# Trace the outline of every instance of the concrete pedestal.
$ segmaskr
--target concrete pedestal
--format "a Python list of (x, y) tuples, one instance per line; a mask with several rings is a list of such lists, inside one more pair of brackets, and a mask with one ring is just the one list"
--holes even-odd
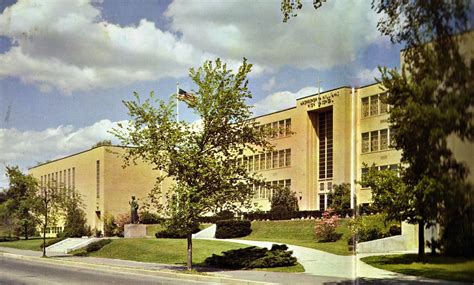
[(146, 225), (142, 224), (128, 224), (124, 225), (124, 237), (127, 238), (142, 238), (146, 237)]

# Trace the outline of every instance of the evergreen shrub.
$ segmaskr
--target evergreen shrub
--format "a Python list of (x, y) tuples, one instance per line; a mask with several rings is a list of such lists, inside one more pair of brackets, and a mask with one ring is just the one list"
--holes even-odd
[(101, 239), (101, 240), (94, 242), (91, 243), (86, 246), (86, 251), (89, 252), (94, 252), (99, 250), (105, 246), (106, 245), (112, 242), (112, 240), (108, 239)]
[(274, 267), (291, 266), (296, 264), (297, 260), (296, 258), (292, 256), (292, 251), (287, 251), (288, 247), (285, 245), (280, 245), (274, 244), (270, 250), (266, 248), (259, 248), (255, 246), (222, 252), (222, 255), (213, 255), (205, 260), (206, 265), (222, 268), (238, 269), (255, 268), (267, 268)]
[(230, 238), (243, 237), (248, 235), (252, 232), (251, 227), (251, 222), (248, 220), (224, 220), (216, 222), (216, 230), (215, 237), (224, 239), (226, 238)]

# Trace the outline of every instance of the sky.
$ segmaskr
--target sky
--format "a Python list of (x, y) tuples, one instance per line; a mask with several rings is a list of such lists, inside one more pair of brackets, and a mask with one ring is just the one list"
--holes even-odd
[[(283, 24), (279, 1), (229, 0), (225, 1), (211, 0), (198, 1), (182, 0), (167, 1), (149, 0), (0, 0), (0, 188), (9, 186), (4, 167), (17, 165), (24, 171), (40, 162), (55, 159), (87, 149), (100, 140), (108, 139), (119, 142), (107, 131), (118, 123), (129, 119), (122, 100), (131, 100), (134, 91), (146, 97), (151, 90), (162, 99), (168, 99), (176, 90), (177, 82), (185, 91), (197, 88), (188, 77), (189, 68), (201, 66), (204, 61), (220, 58), (235, 70), (245, 57), (254, 65), (248, 79), (253, 98), (249, 102), (256, 116), (294, 106), (296, 98), (316, 94), (319, 80), (321, 91), (344, 86), (356, 87), (374, 83), (378, 74), (378, 66), (399, 67), (399, 54), (401, 46), (392, 44), (387, 37), (381, 35), (375, 26), (380, 16), (370, 9), (370, 0), (327, 1), (317, 10), (312, 9), (312, 1), (303, 1), (304, 5), (297, 17)], [(200, 118), (180, 105), (180, 119), (192, 122)]]

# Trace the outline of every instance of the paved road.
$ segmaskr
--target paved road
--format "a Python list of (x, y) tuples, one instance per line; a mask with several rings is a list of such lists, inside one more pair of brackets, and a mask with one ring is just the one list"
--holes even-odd
[(188, 280), (173, 279), (128, 273), (111, 272), (107, 272), (91, 269), (53, 265), (23, 260), (0, 257), (0, 284), (79, 284), (169, 284), (210, 284), (207, 282), (200, 282)]

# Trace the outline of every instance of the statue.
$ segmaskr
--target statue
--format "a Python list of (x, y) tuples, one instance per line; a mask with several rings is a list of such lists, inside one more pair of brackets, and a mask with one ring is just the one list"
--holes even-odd
[(131, 208), (131, 223), (134, 224), (138, 224), (139, 222), (138, 209), (139, 207), (137, 201), (135, 200), (135, 196), (131, 196), (132, 200), (129, 203), (129, 204)]

